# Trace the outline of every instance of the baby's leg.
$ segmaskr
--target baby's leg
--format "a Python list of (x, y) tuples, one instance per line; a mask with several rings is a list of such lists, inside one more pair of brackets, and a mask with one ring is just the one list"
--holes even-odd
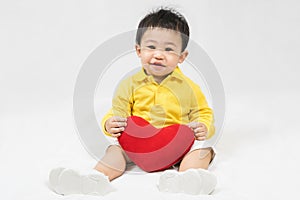
[(185, 156), (180, 164), (179, 171), (185, 171), (189, 169), (199, 169), (199, 168), (203, 169), (207, 169), (212, 159), (213, 153), (213, 152), (212, 148), (201, 148), (203, 149), (198, 149), (190, 152)]
[(115, 145), (112, 145), (108, 147), (105, 154), (101, 160), (99, 161), (95, 167), (95, 169), (101, 172), (107, 176), (109, 176), (108, 177), (110, 181), (122, 175), (124, 172), (126, 168), (126, 157), (124, 152), (119, 146)]

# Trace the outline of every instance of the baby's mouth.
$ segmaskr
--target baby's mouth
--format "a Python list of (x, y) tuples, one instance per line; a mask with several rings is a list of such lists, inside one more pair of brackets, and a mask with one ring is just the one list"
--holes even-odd
[(158, 63), (150, 63), (150, 65), (156, 66), (165, 67), (165, 65)]

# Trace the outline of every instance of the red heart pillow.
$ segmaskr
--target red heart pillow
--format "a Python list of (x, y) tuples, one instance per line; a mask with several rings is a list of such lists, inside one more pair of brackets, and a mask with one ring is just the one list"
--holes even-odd
[(143, 170), (149, 172), (157, 171), (166, 169), (175, 164), (182, 159), (185, 154), (189, 151), (194, 142), (194, 135), (192, 130), (188, 126), (184, 125), (176, 124), (159, 129), (158, 129), (153, 126), (148, 122), (142, 118), (136, 116), (132, 116), (127, 118), (127, 126), (118, 139), (121, 146), (131, 160)]

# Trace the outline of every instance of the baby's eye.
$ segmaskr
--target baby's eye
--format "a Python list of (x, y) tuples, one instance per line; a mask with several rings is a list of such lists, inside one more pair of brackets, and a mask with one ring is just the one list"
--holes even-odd
[(147, 48), (151, 49), (155, 49), (155, 46), (153, 45), (148, 45)]
[(173, 51), (173, 49), (171, 48), (165, 48), (165, 51)]

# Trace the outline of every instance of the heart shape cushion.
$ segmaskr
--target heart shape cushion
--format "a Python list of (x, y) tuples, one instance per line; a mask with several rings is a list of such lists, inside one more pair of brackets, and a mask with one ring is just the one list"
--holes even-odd
[(189, 151), (194, 142), (194, 134), (192, 130), (186, 125), (176, 124), (159, 129), (152, 126), (149, 122), (142, 118), (137, 116), (130, 116), (127, 120), (127, 126), (118, 139), (119, 143), (130, 159), (138, 166), (145, 171), (150, 172), (158, 171), (166, 169), (175, 164), (182, 159), (185, 154)]

